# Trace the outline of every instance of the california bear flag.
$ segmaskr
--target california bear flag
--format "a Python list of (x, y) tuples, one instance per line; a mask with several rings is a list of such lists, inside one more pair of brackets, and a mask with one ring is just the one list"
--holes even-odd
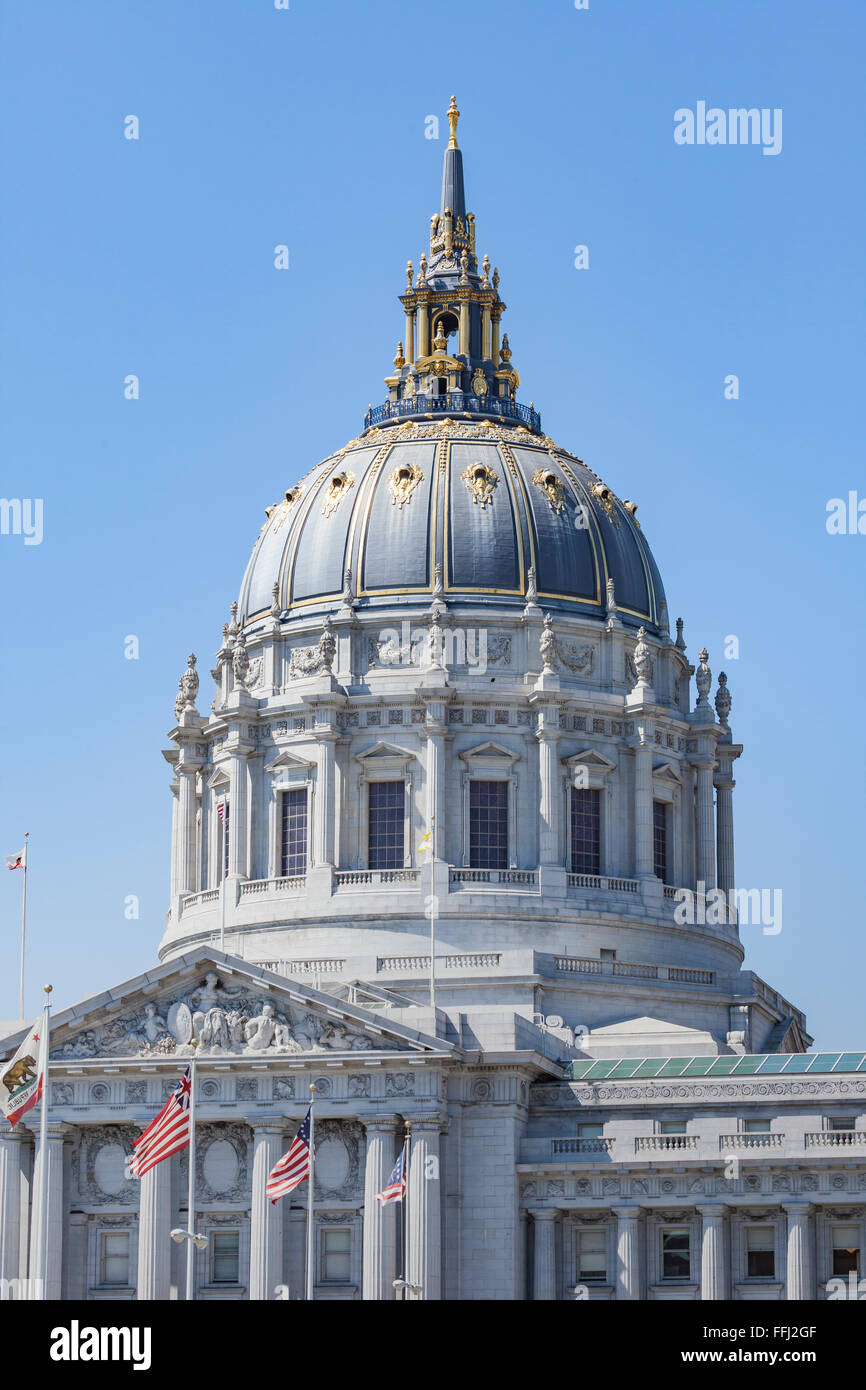
[(24, 1114), (37, 1104), (42, 1095), (44, 1071), (44, 1047), (42, 1023), (40, 1019), (32, 1028), (10, 1062), (0, 1065), (0, 1103), (10, 1125), (15, 1125)]

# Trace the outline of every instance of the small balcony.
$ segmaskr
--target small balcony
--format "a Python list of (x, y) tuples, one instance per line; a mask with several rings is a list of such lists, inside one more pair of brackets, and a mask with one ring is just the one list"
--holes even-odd
[(858, 1147), (866, 1142), (866, 1131), (848, 1130), (827, 1130), (816, 1132), (810, 1132), (805, 1135), (805, 1148), (845, 1148)]
[(470, 418), (503, 418), (516, 421), (537, 434), (541, 434), (541, 415), (533, 406), (527, 406), (510, 399), (490, 395), (480, 396), (460, 391), (451, 391), (438, 395), (413, 395), (394, 401), (389, 400), (377, 406), (369, 408), (364, 417), (364, 430), (383, 425), (394, 419), (407, 417), (462, 416)]
[(754, 1133), (741, 1133), (720, 1136), (719, 1142), (721, 1151), (725, 1152), (736, 1149), (749, 1151), (776, 1148), (782, 1148), (785, 1138), (784, 1133), (766, 1131)]
[(614, 1139), (601, 1136), (594, 1137), (555, 1139), (551, 1140), (551, 1153), (554, 1158), (566, 1155), (597, 1155), (610, 1153), (614, 1143)]
[(680, 1152), (698, 1149), (699, 1136), (695, 1135), (675, 1134), (655, 1134), (655, 1135), (636, 1137), (635, 1142), (635, 1152)]

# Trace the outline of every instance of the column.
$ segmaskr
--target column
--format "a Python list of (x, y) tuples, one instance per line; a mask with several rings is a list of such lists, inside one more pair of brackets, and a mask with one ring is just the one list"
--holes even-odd
[(177, 893), (183, 894), (195, 891), (195, 872), (196, 864), (195, 841), (195, 822), (196, 804), (195, 789), (196, 767), (180, 764), (177, 769), (178, 781), (176, 870), (177, 880)]
[(170, 1232), (172, 1224), (171, 1187), (171, 1162), (167, 1160), (150, 1169), (140, 1181), (137, 1287), (138, 1301), (166, 1301), (170, 1299), (171, 1277), (171, 1249)]
[(500, 328), (501, 316), (498, 314), (492, 318), (492, 333), (491, 356), (495, 368), (499, 369), (500, 337)]
[(489, 304), (485, 304), (482, 309), (482, 348), (481, 355), (483, 360), (489, 360), (491, 356), (491, 313)]
[(534, 1301), (547, 1301), (556, 1300), (556, 1222), (559, 1216), (558, 1210), (538, 1209), (533, 1211), (534, 1229), (534, 1266), (533, 1297)]
[(734, 874), (734, 852), (732, 795), (735, 782), (731, 779), (716, 782), (717, 800), (716, 812), (717, 823), (718, 886), (727, 893), (735, 887)]
[(427, 765), (426, 770), (427, 786), (426, 809), (427, 824), (425, 831), (434, 823), (433, 846), (433, 857), (440, 859), (445, 858), (445, 836), (446, 832), (445, 811), (445, 734), (442, 728), (427, 729)]
[(61, 1299), (63, 1251), (62, 1247), (64, 1222), (63, 1199), (63, 1146), (66, 1127), (63, 1123), (48, 1123), (47, 1130), (47, 1164), (43, 1165), (40, 1154), (41, 1149), (38, 1125), (36, 1129), (36, 1181), (34, 1185), (34, 1212), (32, 1220), (30, 1258), (30, 1275), (34, 1278), (41, 1265), (42, 1233), (42, 1184), (47, 1183), (47, 1236), (45, 1265), (43, 1271), (46, 1300), (57, 1300)]
[(555, 710), (543, 706), (539, 711), (539, 729), (537, 735), (539, 747), (540, 797), (540, 827), (539, 864), (543, 866), (558, 865), (560, 861), (560, 819), (561, 795), (557, 786), (558, 779), (557, 748), (558, 729), (549, 727), (555, 715)]
[(253, 1129), (252, 1193), (250, 1231), (250, 1266), (249, 1299), (261, 1301), (272, 1299), (277, 1285), (282, 1284), (282, 1254), (283, 1236), (282, 1225), (283, 1203), (270, 1204), (266, 1192), (267, 1178), (287, 1146), (281, 1122), (248, 1120)]
[(229, 763), (230, 804), (228, 877), (248, 878), (247, 847), (247, 762), (245, 754), (238, 751), (231, 751)]
[(616, 1296), (617, 1300), (638, 1300), (641, 1295), (641, 1277), (639, 1253), (639, 1222), (641, 1210), (638, 1206), (614, 1207), (618, 1223), (617, 1238), (617, 1249)]
[(725, 1204), (702, 1205), (697, 1208), (702, 1218), (701, 1263), (701, 1299), (718, 1301), (728, 1299), (729, 1268), (725, 1224)]
[(22, 1135), (4, 1123), (0, 1133), (0, 1282), (0, 1300), (9, 1298), (8, 1281), (22, 1277), (19, 1261), (21, 1200), (21, 1163), (23, 1150)]
[(815, 1267), (814, 1234), (811, 1228), (810, 1216), (812, 1209), (808, 1203), (782, 1203), (787, 1216), (787, 1299), (814, 1301), (816, 1297), (815, 1282)]
[(405, 314), (405, 357), (408, 365), (414, 362), (414, 310), (407, 310)]
[(380, 1203), (375, 1198), (386, 1186), (396, 1160), (398, 1143), (395, 1118), (392, 1114), (365, 1118), (366, 1142), (362, 1296), (364, 1300), (394, 1300), (393, 1280), (396, 1276), (396, 1208), (394, 1203)]
[(439, 1166), (440, 1116), (410, 1116), (412, 1137), (409, 1175), (407, 1280), (412, 1284), (420, 1286), (420, 1292), (414, 1298), (427, 1301), (438, 1301), (441, 1296), (441, 1207)]
[(642, 725), (640, 729), (640, 742), (635, 748), (635, 783), (634, 787), (635, 809), (635, 877), (640, 878), (652, 877), (654, 873), (652, 787), (653, 730), (652, 725)]
[(429, 353), (429, 323), (428, 312), (426, 303), (419, 303), (417, 310), (417, 331), (418, 343), (416, 360), (425, 358)]
[(713, 778), (714, 762), (704, 761), (697, 764), (697, 879), (705, 884), (704, 892), (715, 886), (715, 835), (713, 793)]
[(335, 835), (336, 735), (318, 734), (319, 744), (318, 776), (315, 801), (316, 830), (315, 860), (317, 867), (332, 866), (335, 862)]
[(469, 355), (470, 322), (469, 302), (466, 298), (460, 300), (459, 313), (459, 354)]

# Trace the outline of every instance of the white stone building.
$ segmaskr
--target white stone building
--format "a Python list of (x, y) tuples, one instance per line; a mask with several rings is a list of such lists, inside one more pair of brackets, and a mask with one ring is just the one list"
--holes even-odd
[[(406, 322), (383, 405), (368, 411), (363, 434), (310, 470), (268, 511), (217, 655), (211, 713), (200, 714), (194, 656), (180, 682), (170, 740), (173, 805), (170, 907), (157, 960), (135, 979), (57, 1013), (53, 1021), (48, 1144), (48, 1296), (70, 1299), (182, 1299), (184, 1251), (168, 1239), (186, 1213), (185, 1154), (154, 1168), (140, 1183), (125, 1174), (129, 1151), (198, 1046), (197, 1223), (210, 1242), (197, 1256), (197, 1299), (303, 1298), (307, 1187), (271, 1208), (264, 1183), (316, 1091), (315, 1298), (390, 1299), (402, 1264), (401, 1212), (375, 1202), (411, 1122), (407, 1275), (423, 1299), (816, 1299), (861, 1264), (866, 1206), (866, 1053), (813, 1057), (803, 1013), (743, 966), (734, 887), (732, 703), (722, 674), (713, 705), (707, 652), (690, 664), (680, 622), (672, 639), (661, 578), (635, 511), (579, 459), (543, 434), (538, 410), (520, 405), (496, 269), (476, 256), (474, 216), (466, 211), (453, 99), (440, 210), (431, 221), (429, 247), (400, 297)], [(38, 1234), (32, 1189), (38, 1122), (0, 1133), (0, 1279), (25, 1278)], [(25, 1035), (19, 1028), (0, 1041), (6, 1059)]]

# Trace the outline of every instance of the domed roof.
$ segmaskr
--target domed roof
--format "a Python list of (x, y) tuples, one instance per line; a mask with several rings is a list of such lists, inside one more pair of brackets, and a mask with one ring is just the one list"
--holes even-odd
[(303, 617), (340, 606), (348, 578), (360, 617), (366, 608), (429, 604), (438, 576), (447, 602), (525, 607), (533, 568), (539, 603), (543, 608), (601, 620), (606, 616), (608, 578), (613, 580), (618, 614), (630, 627), (667, 628), (662, 580), (631, 503), (624, 503), (578, 458), (525, 428), (448, 418), (373, 427), (310, 471), (269, 513), (247, 568), (240, 596), (240, 615), (250, 625), (273, 611), (275, 583), (277, 605), (286, 618)]

